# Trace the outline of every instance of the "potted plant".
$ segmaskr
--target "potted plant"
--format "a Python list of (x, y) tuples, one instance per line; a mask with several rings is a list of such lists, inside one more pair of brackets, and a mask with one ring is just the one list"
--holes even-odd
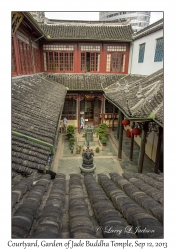
[(73, 125), (68, 125), (67, 130), (67, 134), (66, 134), (69, 140), (71, 137), (73, 137), (73, 134), (75, 134), (75, 129)]
[(70, 147), (71, 153), (73, 153), (74, 147), (72, 144)]
[(96, 131), (96, 133), (99, 137), (101, 140), (101, 138), (106, 136), (106, 134), (108, 126), (107, 127), (106, 123), (103, 123), (99, 125)]
[(101, 140), (102, 144), (105, 146), (107, 142), (107, 137), (102, 137)]
[(81, 150), (81, 145), (77, 145), (76, 149), (76, 153), (79, 154), (80, 154)]
[(99, 153), (99, 147), (96, 147), (96, 153)]
[(74, 137), (70, 137), (69, 141), (70, 145), (70, 146), (74, 145), (75, 142), (75, 138)]

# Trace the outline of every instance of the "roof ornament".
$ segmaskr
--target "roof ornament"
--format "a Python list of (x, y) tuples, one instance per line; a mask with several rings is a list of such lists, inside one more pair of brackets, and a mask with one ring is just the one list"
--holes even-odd
[(142, 90), (142, 85), (139, 85), (139, 89), (136, 94), (136, 97), (139, 98), (143, 97)]
[(128, 113), (129, 113), (129, 116), (132, 116), (132, 112), (131, 112), (129, 107), (129, 103), (128, 98), (126, 101)]
[(125, 83), (125, 85), (123, 89), (125, 93), (128, 93), (129, 91), (129, 85), (128, 81), (124, 79)]

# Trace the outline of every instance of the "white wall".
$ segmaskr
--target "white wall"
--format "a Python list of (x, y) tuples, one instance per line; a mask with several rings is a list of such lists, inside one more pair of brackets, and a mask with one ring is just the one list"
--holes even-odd
[[(163, 37), (163, 29), (162, 29), (143, 37), (139, 39), (134, 41), (133, 46), (134, 44), (132, 59), (131, 57), (132, 62), (130, 61), (131, 70), (131, 74), (134, 74), (147, 75), (151, 74), (162, 68), (163, 68), (163, 61), (161, 62), (154, 62), (154, 58), (156, 45), (156, 39)], [(139, 45), (145, 43), (145, 49), (144, 58), (144, 62), (142, 63), (138, 63), (139, 49)], [(131, 52), (132, 54), (132, 50), (131, 48)], [(130, 73), (130, 68), (129, 71)]]

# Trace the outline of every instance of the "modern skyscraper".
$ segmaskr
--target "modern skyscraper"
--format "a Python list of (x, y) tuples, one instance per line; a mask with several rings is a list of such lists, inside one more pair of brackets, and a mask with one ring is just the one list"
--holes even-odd
[(127, 12), (121, 11), (119, 12), (99, 12), (99, 20), (102, 21), (120, 21), (118, 20), (123, 21), (126, 19), (130, 19), (130, 23), (134, 31), (138, 31), (148, 26), (150, 22), (150, 18), (151, 12)]

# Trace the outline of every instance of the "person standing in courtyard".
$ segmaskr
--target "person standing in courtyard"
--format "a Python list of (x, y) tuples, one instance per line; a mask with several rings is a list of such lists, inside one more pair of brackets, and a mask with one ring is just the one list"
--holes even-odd
[(67, 125), (68, 121), (66, 117), (64, 117), (63, 120), (63, 125), (64, 131), (65, 133), (67, 129)]
[(80, 128), (83, 129), (84, 129), (85, 121), (83, 116), (81, 116), (80, 123)]

